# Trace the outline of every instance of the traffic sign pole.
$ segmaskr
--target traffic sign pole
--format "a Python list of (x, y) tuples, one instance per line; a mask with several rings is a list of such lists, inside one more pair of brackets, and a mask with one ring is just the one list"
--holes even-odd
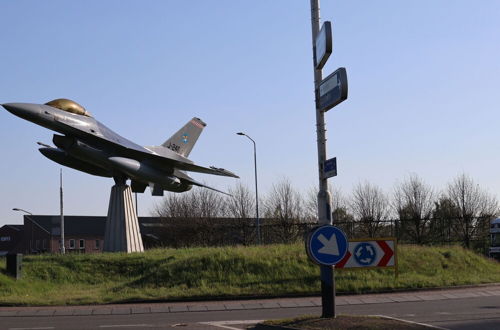
[(335, 282), (333, 266), (327, 266), (321, 265), (320, 268), (321, 285), (322, 299), (322, 318), (336, 318), (335, 290)]
[[(323, 174), (323, 168), (326, 158), (326, 133), (324, 116), (324, 112), (319, 109), (319, 100), (316, 92), (316, 115), (317, 137), (318, 161), (319, 190), (318, 197), (318, 221), (320, 225), (328, 224), (332, 224), (331, 213), (331, 196), (328, 190), (327, 179)], [(322, 295), (322, 317), (335, 317), (335, 283), (333, 266), (320, 266)], [(311, 14), (313, 53), (316, 57), (316, 40), (320, 29), (319, 0), (311, 0)], [(322, 69), (316, 69), (316, 58), (313, 62), (314, 70), (314, 78), (315, 92), (318, 88), (322, 81)]]

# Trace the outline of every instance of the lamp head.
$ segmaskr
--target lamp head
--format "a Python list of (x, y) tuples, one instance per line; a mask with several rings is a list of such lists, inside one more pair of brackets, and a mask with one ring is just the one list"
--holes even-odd
[(242, 136), (246, 135), (246, 134), (242, 132), (235, 133), (238, 135), (242, 135)]

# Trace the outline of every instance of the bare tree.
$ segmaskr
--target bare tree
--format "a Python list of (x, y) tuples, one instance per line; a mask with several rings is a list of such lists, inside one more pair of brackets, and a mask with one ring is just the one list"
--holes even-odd
[(407, 234), (412, 241), (421, 244), (428, 233), (429, 227), (428, 225), (431, 218), (434, 207), (435, 198), (435, 194), (432, 188), (426, 184), (415, 174), (409, 176), (406, 180), (396, 185), (394, 191), (393, 206), (401, 222), (401, 228), (403, 233)]
[(235, 186), (236, 187), (230, 189), (229, 192), (231, 196), (226, 197), (227, 215), (233, 218), (235, 223), (239, 230), (238, 240), (239, 244), (248, 245), (255, 241), (256, 235), (256, 230), (254, 221), (255, 213), (255, 199), (253, 193), (251, 193), (247, 186), (240, 183)]
[(304, 202), (304, 220), (307, 222), (316, 223), (318, 218), (318, 206), (317, 199), (318, 201), (317, 193), (318, 195), (318, 190), (317, 186), (312, 186), (307, 190), (306, 195)]
[(452, 229), (456, 222), (459, 217), (460, 212), (454, 202), (452, 201), (443, 194), (439, 198), (435, 203), (433, 212), (432, 216), (432, 220), (430, 224), (430, 233), (433, 240), (439, 242), (449, 242), (453, 240), (452, 233)]
[(461, 236), (466, 247), (470, 248), (470, 241), (482, 228), (484, 231), (485, 223), (489, 224), (490, 219), (498, 214), (498, 203), (495, 197), (483, 190), (466, 174), (461, 174), (454, 179), (447, 187), (446, 196), (455, 206), (458, 213), (459, 219), (457, 219), (457, 224), (456, 229)]
[(381, 227), (382, 221), (386, 219), (389, 212), (389, 205), (387, 197), (379, 187), (372, 185), (367, 182), (360, 183), (354, 188), (350, 204), (353, 213), (360, 226), (360, 231), (365, 233), (370, 237), (374, 237)]
[(190, 218), (194, 217), (193, 207), (190, 207), (191, 203), (191, 195), (188, 195), (188, 193), (181, 194), (175, 193), (167, 193), (167, 195), (163, 198), (161, 202), (156, 204), (153, 209), (152, 214), (159, 217), (164, 218)]
[[(176, 246), (197, 245), (217, 245), (224, 241), (224, 224), (218, 219), (226, 215), (226, 201), (222, 194), (208, 189), (197, 188), (183, 194), (175, 193), (168, 193), (161, 203), (156, 205), (152, 213), (162, 219), (163, 228), (157, 230), (164, 232), (158, 234), (165, 238), (162, 240), (176, 241)], [(175, 238), (170, 231), (175, 228), (176, 237)], [(172, 242), (164, 242), (164, 244), (169, 244)]]
[[(306, 196), (307, 196), (304, 202), (304, 211), (305, 219), (317, 221), (318, 207), (317, 201), (318, 188), (315, 186), (309, 189)], [(335, 218), (336, 210), (343, 210), (347, 211), (348, 207), (348, 203), (341, 189), (336, 186), (329, 185), (328, 188), (332, 198), (332, 211), (333, 221), (343, 221), (343, 218)]]
[(159, 205), (158, 203), (154, 208), (152, 213), (157, 216), (168, 218), (212, 218), (224, 216), (226, 212), (226, 206), (224, 197), (219, 193), (212, 190), (199, 188), (185, 193), (175, 193), (169, 192)]
[(255, 199), (253, 193), (251, 193), (247, 186), (240, 183), (233, 188), (229, 189), (229, 194), (232, 195), (226, 198), (228, 216), (235, 218), (243, 218), (247, 219), (251, 218), (255, 216)]
[(197, 207), (197, 217), (211, 219), (211, 218), (224, 217), (226, 214), (227, 209), (226, 206), (226, 200), (222, 194), (213, 190), (205, 189), (197, 189), (193, 191), (194, 202)]
[(265, 216), (278, 224), (281, 230), (276, 234), (280, 236), (282, 242), (289, 242), (297, 239), (298, 235), (297, 225), (304, 216), (303, 202), (301, 196), (293, 187), (289, 179), (284, 178), (278, 183), (273, 185), (271, 190), (264, 202)]

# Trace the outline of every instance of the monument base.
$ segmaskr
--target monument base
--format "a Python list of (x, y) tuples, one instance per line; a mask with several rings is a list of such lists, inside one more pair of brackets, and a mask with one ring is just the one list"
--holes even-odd
[(125, 184), (117, 184), (112, 187), (111, 192), (107, 218), (106, 224), (103, 250), (106, 252), (125, 252), (129, 253), (136, 252), (144, 252), (142, 239), (139, 228), (138, 219), (135, 206), (133, 202), (131, 187)]

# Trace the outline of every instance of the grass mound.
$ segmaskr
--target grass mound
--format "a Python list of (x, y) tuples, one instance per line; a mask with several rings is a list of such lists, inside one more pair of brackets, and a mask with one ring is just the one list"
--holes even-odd
[[(320, 293), (319, 268), (308, 260), (302, 244), (249, 247), (196, 248), (180, 249), (163, 249), (149, 250), (142, 254), (109, 253), (90, 255), (55, 255), (23, 256), (24, 276), (22, 280), (16, 281), (4, 274), (5, 261), (0, 258), (0, 305), (41, 305), (96, 304), (148, 300), (204, 299), (249, 296), (268, 296), (316, 294)], [(416, 288), (500, 282), (500, 264), (458, 247), (437, 247), (399, 246), (398, 250), (399, 256), (399, 276), (396, 280), (393, 270), (344, 270), (336, 272), (338, 292), (374, 292), (384, 290)]]

